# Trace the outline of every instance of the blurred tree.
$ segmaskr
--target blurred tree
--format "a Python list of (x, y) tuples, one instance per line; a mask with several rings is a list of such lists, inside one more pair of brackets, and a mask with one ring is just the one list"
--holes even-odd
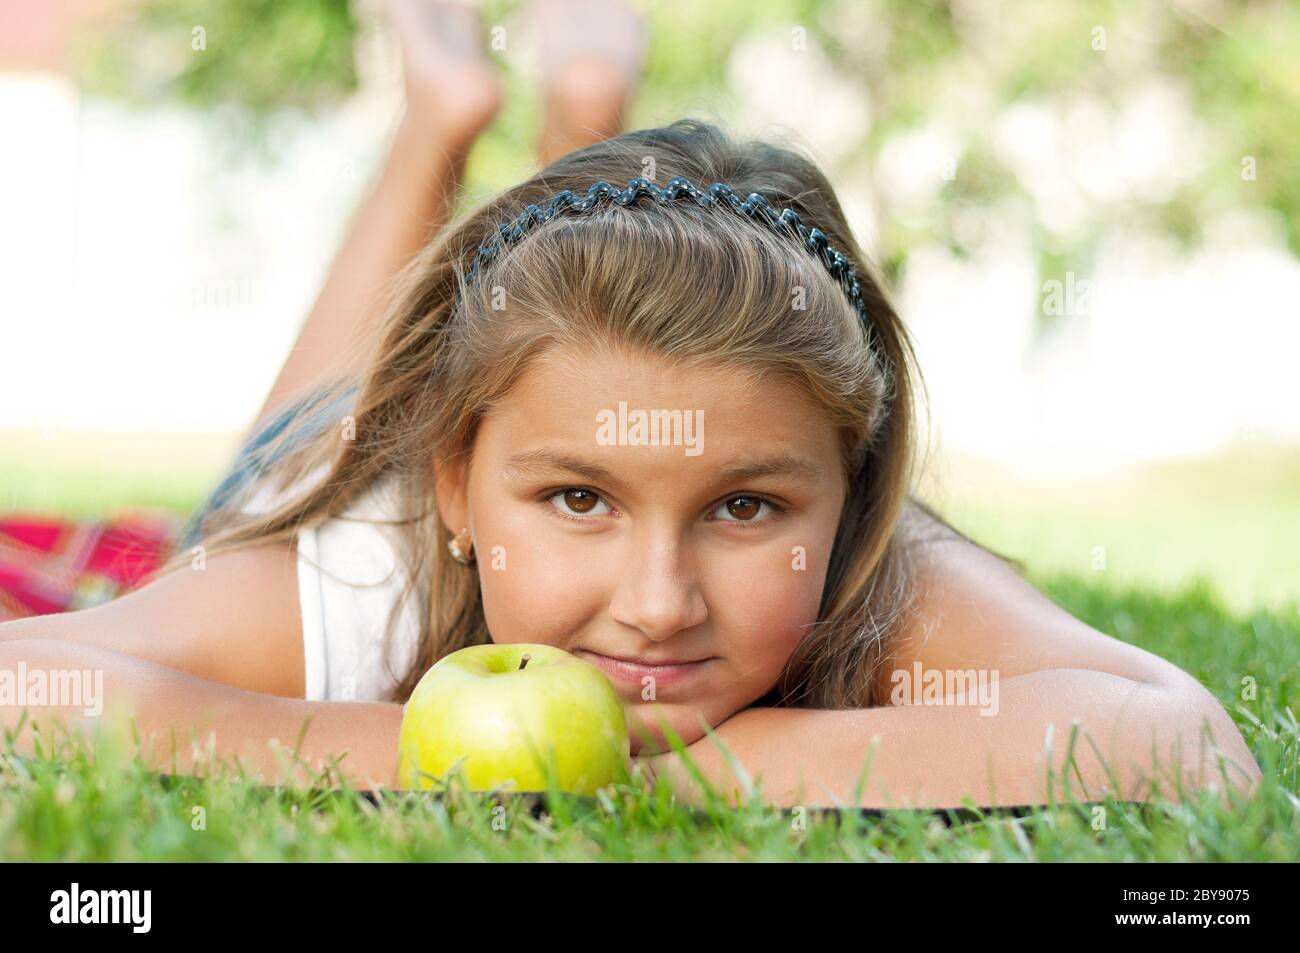
[(318, 108), (338, 102), (358, 86), (353, 56), (353, 41), (357, 26), (348, 0), (134, 0), (110, 32), (83, 40), (80, 51), (82, 81), (89, 91), (141, 103), (176, 100), (202, 110), (235, 103), (261, 116), (287, 106)]
[[(1295, 254), (1300, 247), (1300, 5), (1284, 0), (1083, 0), (1066, 4), (1027, 4), (1002, 0), (666, 0), (645, 5), (654, 36), (645, 83), (631, 120), (638, 126), (706, 108), (721, 113), (755, 95), (726, 70), (736, 51), (759, 35), (789, 37), (793, 29), (832, 64), (834, 83), (866, 92), (872, 115), (865, 134), (829, 173), (866, 180), (878, 226), (874, 252), (891, 276), (919, 243), (938, 242), (961, 254), (975, 251), (994, 225), (1017, 224), (1038, 245), (1043, 272), (1084, 267), (1098, 238), (1112, 227), (1137, 225), (1190, 244), (1221, 216), (1239, 209), (1264, 210)], [(347, 0), (137, 0), (134, 15), (94, 45), (83, 72), (88, 90), (138, 101), (180, 100), (202, 110), (235, 103), (257, 118), (288, 106), (317, 110), (336, 104), (357, 87), (352, 48), (359, 25)], [(498, 188), (522, 171), (537, 119), (531, 97), (507, 111), (485, 140), (470, 191)], [(903, 163), (927, 162), (948, 170), (908, 205), (881, 173), (882, 163), (901, 143), (918, 143)], [(483, 7), (487, 23), (503, 23), (519, 11), (521, 0), (488, 0)], [(1166, 136), (1161, 166), (1139, 136), (1148, 127)], [(814, 103), (789, 103), (782, 122), (795, 130)], [(511, 54), (493, 54), (508, 68)]]

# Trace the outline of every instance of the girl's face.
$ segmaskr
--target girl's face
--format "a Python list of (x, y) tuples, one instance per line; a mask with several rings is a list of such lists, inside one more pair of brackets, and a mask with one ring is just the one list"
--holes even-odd
[(488, 627), (494, 642), (551, 644), (601, 666), (626, 702), (633, 753), (668, 750), (661, 718), (689, 745), (767, 692), (817, 615), (845, 490), (834, 429), (798, 389), (775, 380), (757, 381), (729, 369), (685, 370), (656, 359), (629, 355), (587, 356), (551, 352), (534, 362), (503, 401), (480, 423), (468, 472), (438, 467), (438, 499), (444, 522), (454, 530), (470, 528)]

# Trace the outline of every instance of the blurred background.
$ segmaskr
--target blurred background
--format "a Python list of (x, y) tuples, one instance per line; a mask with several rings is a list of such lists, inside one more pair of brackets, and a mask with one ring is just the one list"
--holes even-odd
[[(959, 526), (1042, 575), (1064, 572), (1101, 587), (1211, 588), (1232, 608), (1295, 605), (1300, 588), (1300, 4), (1230, 0), (1041, 3), (901, 0), (666, 0), (639, 4), (651, 26), (650, 56), (629, 126), (662, 125), (688, 114), (721, 120), (735, 131), (802, 146), (832, 177), (858, 236), (888, 279), (916, 339), (928, 391), (929, 461), (923, 491)], [(222, 476), (309, 310), (346, 227), (379, 164), (403, 103), (397, 44), (376, 3), (352, 0), (5, 0), (0, 18), (0, 511), (95, 517), (133, 506), (188, 513)], [(538, 121), (536, 52), (514, 1), (481, 3), (508, 94), (505, 109), (470, 157), (465, 200), (472, 203), (532, 172)]]

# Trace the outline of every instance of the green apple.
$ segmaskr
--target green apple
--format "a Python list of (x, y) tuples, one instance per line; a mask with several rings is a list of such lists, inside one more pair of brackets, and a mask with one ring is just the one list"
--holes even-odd
[(594, 665), (559, 648), (537, 643), (470, 646), (443, 657), (421, 678), (405, 706), (399, 740), (399, 776), (402, 787), (430, 788), (459, 762), (471, 790), (485, 790), (501, 785), (505, 791), (546, 791), (545, 761), (551, 760), (558, 789), (591, 796), (599, 788), (624, 778), (629, 759), (629, 737), (623, 702), (604, 673)]

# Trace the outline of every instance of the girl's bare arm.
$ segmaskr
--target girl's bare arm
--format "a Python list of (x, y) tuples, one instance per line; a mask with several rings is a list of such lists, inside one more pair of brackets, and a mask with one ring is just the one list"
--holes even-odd
[(201, 678), (248, 691), (301, 699), (305, 691), (304, 660), (295, 545), (277, 542), (211, 555), (203, 569), (182, 568), (154, 579), (138, 589), (108, 603), (83, 610), (0, 623), (0, 645), (12, 641), (57, 640), (117, 652)]
[[(1108, 793), (1115, 798), (1143, 800), (1151, 795), (1147, 780), (1155, 776), (1165, 797), (1177, 799), (1176, 775), (1188, 791), (1208, 787), (1248, 789), (1261, 775), (1232, 721), (1214, 699), (1090, 669), (1040, 671), (1013, 677), (998, 684), (995, 713), (976, 704), (903, 705), (847, 710), (752, 708), (741, 711), (716, 728), (715, 735), (744, 769), (743, 775), (760, 781), (764, 801), (777, 806), (959, 808), (968, 797), (977, 806), (1042, 804), (1066, 799), (1065, 780), (1074, 798), (1093, 801)], [(687, 753), (714, 790), (729, 798), (742, 799), (743, 783), (707, 736), (688, 747)], [(685, 802), (698, 804), (702, 794), (679, 755), (650, 756), (650, 767), (668, 780)], [(1070, 767), (1065, 763), (1075, 721), (1078, 727)], [(1220, 775), (1219, 754), (1226, 758), (1225, 777)], [(1049, 768), (1056, 780), (1049, 791)]]
[(397, 745), (402, 713), (401, 705), (382, 703), (310, 702), (247, 691), (216, 683), (98, 646), (44, 639), (0, 642), (0, 669), (48, 680), (51, 673), (88, 673), (90, 690), (72, 699), (46, 696), (47, 704), (21, 706), (13, 704), (0, 705), (0, 730), (15, 733), (15, 752), (30, 757), (35, 751), (35, 732), (39, 726), (46, 739), (59, 737), (56, 726), (90, 734), (107, 720), (124, 714), (134, 719), (140, 742), (137, 751), (154, 770), (190, 773), (209, 752), (267, 783), (337, 783), (343, 779), (355, 787), (396, 786)]
[[(174, 732), (179, 769), (187, 772), (193, 764), (191, 737), (203, 744), (211, 731), (217, 756), (242, 758), (245, 766), (268, 779), (306, 776), (326, 764), (333, 755), (349, 752), (341, 767), (347, 777), (367, 786), (392, 783), (402, 708), (400, 704), (304, 701), (304, 666), (294, 546), (285, 542), (212, 555), (202, 570), (183, 567), (111, 602), (78, 612), (50, 615), (0, 624), (0, 670), (51, 673), (89, 672), (101, 684), (102, 696), (91, 704), (34, 706), (28, 715), (84, 728), (100, 725), (114, 704), (136, 718), (142, 737), (154, 734), (154, 751), (145, 753), (155, 768), (170, 770)], [(283, 774), (282, 762), (267, 744), (274, 737), (291, 750), (305, 726), (302, 756), (312, 767)], [(0, 724), (12, 730), (19, 724), (22, 711), (17, 704), (0, 708)], [(30, 727), (20, 739), (19, 751), (31, 751)]]

